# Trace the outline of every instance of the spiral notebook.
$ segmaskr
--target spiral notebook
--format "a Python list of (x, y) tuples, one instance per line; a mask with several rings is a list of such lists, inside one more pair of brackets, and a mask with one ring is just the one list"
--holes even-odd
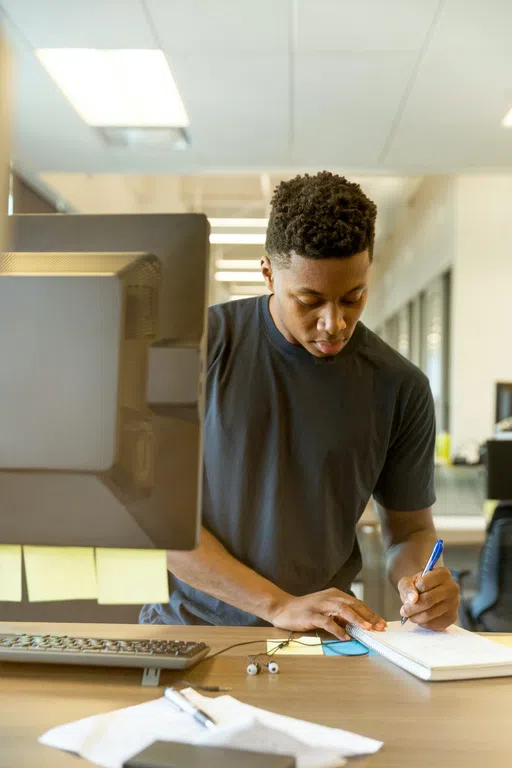
[(372, 649), (388, 660), (421, 679), (434, 681), (467, 679), (506, 676), (512, 675), (512, 648), (497, 644), (490, 640), (456, 626), (440, 632), (420, 628), (410, 621), (402, 626), (400, 622), (390, 622), (386, 631), (382, 632), (363, 630), (353, 625), (347, 627), (349, 634), (367, 647)]

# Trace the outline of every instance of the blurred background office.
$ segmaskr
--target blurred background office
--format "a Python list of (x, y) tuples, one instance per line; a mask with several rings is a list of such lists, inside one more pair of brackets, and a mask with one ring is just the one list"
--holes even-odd
[[(512, 263), (509, 246), (512, 241), (512, 2), (504, 0), (183, 0), (0, 0), (12, 62), (12, 140), (8, 211), (23, 213), (99, 213), (206, 212), (211, 224), (211, 304), (265, 293), (259, 269), (273, 188), (280, 181), (303, 171), (333, 170), (358, 182), (378, 206), (373, 285), (364, 321), (394, 348), (422, 368), (430, 380), (438, 417), (436, 527), (447, 542), (446, 563), (456, 570), (469, 569), (464, 593), (469, 600), (477, 591), (480, 552), (498, 499), (489, 498), (484, 445), (491, 436), (506, 437), (512, 410), (512, 355), (510, 351)], [(377, 525), (371, 504), (359, 526), (366, 562), (358, 592), (385, 615), (396, 609), (395, 596), (385, 585)]]

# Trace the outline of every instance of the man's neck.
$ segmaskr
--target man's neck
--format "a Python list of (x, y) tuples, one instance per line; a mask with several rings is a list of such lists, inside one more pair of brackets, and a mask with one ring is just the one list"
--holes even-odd
[(275, 297), (272, 293), (269, 300), (269, 309), (271, 317), (277, 329), (285, 339), (287, 341), (291, 344), (295, 346), (300, 346), (296, 339), (288, 332), (286, 328), (282, 323), (280, 319), (279, 314), (277, 310)]

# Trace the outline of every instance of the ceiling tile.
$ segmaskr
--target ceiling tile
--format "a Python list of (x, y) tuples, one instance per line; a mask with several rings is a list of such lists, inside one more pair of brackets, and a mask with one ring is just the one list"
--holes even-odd
[(297, 46), (300, 51), (417, 51), (422, 47), (438, 5), (438, 0), (298, 0), (297, 23)]
[(265, 53), (284, 53), (288, 49), (290, 0), (191, 0), (146, 0), (157, 34), (162, 46), (171, 53), (226, 53), (230, 52)]
[(288, 59), (286, 55), (177, 55), (172, 57), (171, 65), (191, 121), (190, 132), (193, 146), (201, 154), (208, 166), (223, 165), (229, 163), (249, 168), (262, 163), (272, 165), (282, 163), (287, 154), (288, 136)]
[(501, 161), (504, 167), (512, 164), (512, 132), (501, 127), (501, 120), (512, 105), (512, 84), (509, 74), (512, 70), (512, 51), (497, 50), (493, 51), (459, 51), (456, 57), (452, 55), (449, 67), (445, 58), (436, 51), (429, 51), (422, 63), (385, 162), (391, 166), (415, 165), (440, 170), (458, 170)]
[(199, 167), (199, 161), (194, 149), (181, 152), (170, 152), (166, 147), (155, 148), (147, 147), (136, 150), (107, 148), (94, 130), (85, 124), (50, 78), (31, 51), (23, 48), (15, 50), (15, 61), (13, 91), (13, 126), (12, 130), (13, 160), (16, 167), (25, 169), (27, 175), (41, 171), (126, 172), (138, 172), (159, 173), (163, 171), (179, 173), (194, 170)]
[(137, 0), (2, 0), (2, 6), (11, 20), (28, 44), (35, 48), (68, 47), (106, 48), (150, 48), (157, 47), (141, 3)]
[(337, 167), (375, 167), (384, 144), (416, 59), (414, 53), (328, 53), (302, 54), (296, 58), (296, 88), (294, 128), (295, 138), (295, 161), (300, 164), (325, 164)]
[(506, 51), (510, 49), (510, 40), (512, 29), (512, 2), (508, 0), (453, 0), (448, 0), (444, 5), (429, 47), (430, 51), (453, 55), (454, 51), (465, 50), (479, 51), (500, 49)]

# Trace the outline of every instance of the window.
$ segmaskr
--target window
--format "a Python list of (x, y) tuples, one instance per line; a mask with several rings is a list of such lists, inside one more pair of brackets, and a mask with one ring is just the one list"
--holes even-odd
[(450, 274), (446, 273), (433, 281), (421, 295), (421, 367), (429, 379), (435, 404), (437, 425), (438, 431), (448, 431), (449, 427), (449, 326)]

